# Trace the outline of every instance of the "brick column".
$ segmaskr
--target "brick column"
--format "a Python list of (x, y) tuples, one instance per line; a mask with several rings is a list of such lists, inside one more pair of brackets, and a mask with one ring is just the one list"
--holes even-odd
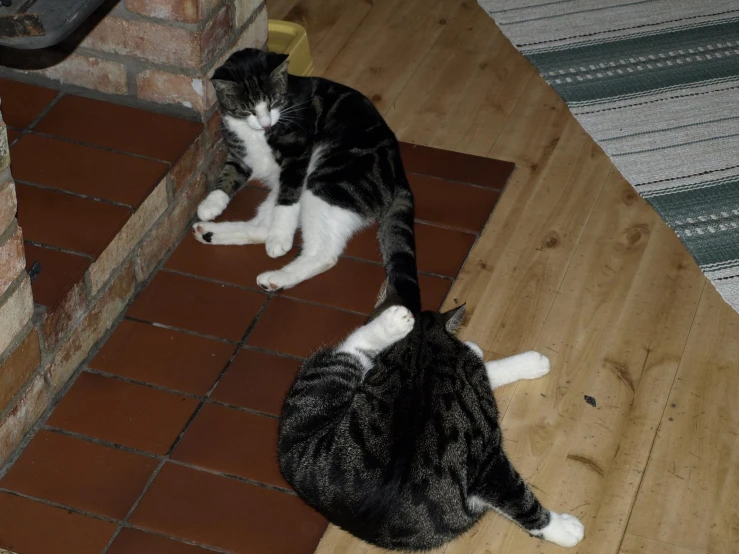
[[(109, 95), (124, 97), (134, 103), (154, 103), (167, 106), (173, 110), (200, 114), (199, 120), (206, 121), (215, 108), (215, 95), (207, 76), (235, 50), (247, 47), (264, 48), (267, 40), (267, 14), (263, 0), (118, 0), (113, 6), (109, 3), (76, 33), (61, 45), (46, 52), (24, 54), (38, 66), (38, 59), (49, 59), (43, 68), (31, 70), (0, 68), (0, 74), (35, 81), (52, 80), (58, 83), (52, 87), (70, 85)], [(24, 65), (15, 63), (21, 54), (4, 52), (2, 63), (11, 66)]]
[[(29, 276), (25, 269), (25, 260), (22, 233), (16, 218), (17, 207), (14, 182), (10, 173), (9, 147), (6, 127), (0, 114), (0, 422), (4, 419), (11, 406), (11, 401), (39, 366), (41, 358), (38, 333), (32, 322), (33, 311), (34, 307)], [(0, 431), (0, 452), (5, 438)]]

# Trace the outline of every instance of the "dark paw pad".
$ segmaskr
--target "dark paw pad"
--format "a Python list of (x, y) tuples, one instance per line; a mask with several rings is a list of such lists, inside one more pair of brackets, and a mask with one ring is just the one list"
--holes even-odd
[(213, 234), (212, 232), (208, 232), (202, 235), (202, 239), (206, 242), (211, 243)]

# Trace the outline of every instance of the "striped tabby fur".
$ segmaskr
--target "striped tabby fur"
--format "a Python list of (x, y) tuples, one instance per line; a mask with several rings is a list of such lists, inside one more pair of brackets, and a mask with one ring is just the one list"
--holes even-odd
[[(420, 311), (413, 226), (413, 196), (404, 171), (396, 138), (370, 100), (354, 89), (320, 78), (307, 78), (287, 75), (286, 56), (247, 49), (235, 53), (214, 74), (212, 81), (217, 92), (223, 119), (223, 135), (229, 151), (228, 160), (219, 178), (217, 187), (198, 208), (199, 222), (194, 225), (195, 238), (207, 244), (237, 244), (264, 243), (270, 256), (281, 256), (291, 249), (296, 228), (302, 227), (303, 246), (299, 257), (280, 270), (261, 274), (256, 281), (266, 290), (276, 290), (293, 286), (334, 266), (352, 234), (373, 222), (379, 223), (378, 238), (383, 259), (396, 299), (416, 314)], [(272, 190), (250, 222), (207, 223), (223, 211), (232, 195), (251, 178), (260, 180)]]

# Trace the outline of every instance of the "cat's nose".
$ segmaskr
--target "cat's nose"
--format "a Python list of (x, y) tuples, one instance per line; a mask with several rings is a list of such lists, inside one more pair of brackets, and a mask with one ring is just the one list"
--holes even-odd
[(264, 130), (270, 129), (272, 125), (271, 122), (269, 123), (262, 123), (261, 125)]

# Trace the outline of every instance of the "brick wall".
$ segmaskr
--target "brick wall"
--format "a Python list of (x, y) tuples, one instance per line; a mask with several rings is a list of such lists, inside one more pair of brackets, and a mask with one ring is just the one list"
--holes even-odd
[(23, 252), (22, 231), (17, 224), (15, 188), (10, 172), (6, 129), (0, 117), (0, 298), (0, 468), (6, 462), (38, 420), (68, 383), (80, 366), (94, 354), (138, 290), (144, 286), (168, 251), (174, 248), (188, 228), (196, 209), (225, 159), (225, 151), (220, 134), (216, 132), (217, 113), (203, 126), (201, 134), (134, 214), (112, 242), (88, 270), (83, 280), (75, 285), (52, 313), (34, 312), (32, 293)]
[(38, 332), (33, 325), (32, 319), (34, 308), (29, 277), (25, 269), (25, 261), (22, 236), (16, 217), (17, 210), (15, 188), (10, 171), (10, 162), (8, 141), (6, 127), (0, 115), (0, 414), (6, 412), (15, 397), (39, 365), (41, 356)]
[(0, 57), (0, 75), (22, 76), (35, 81), (52, 80), (62, 84), (147, 103), (155, 103), (172, 108), (202, 114), (204, 121), (214, 110), (215, 96), (207, 77), (234, 50), (246, 47), (264, 47), (267, 39), (267, 15), (263, 0), (111, 0), (87, 21), (81, 28), (62, 44), (47, 50), (22, 53), (6, 50)]

